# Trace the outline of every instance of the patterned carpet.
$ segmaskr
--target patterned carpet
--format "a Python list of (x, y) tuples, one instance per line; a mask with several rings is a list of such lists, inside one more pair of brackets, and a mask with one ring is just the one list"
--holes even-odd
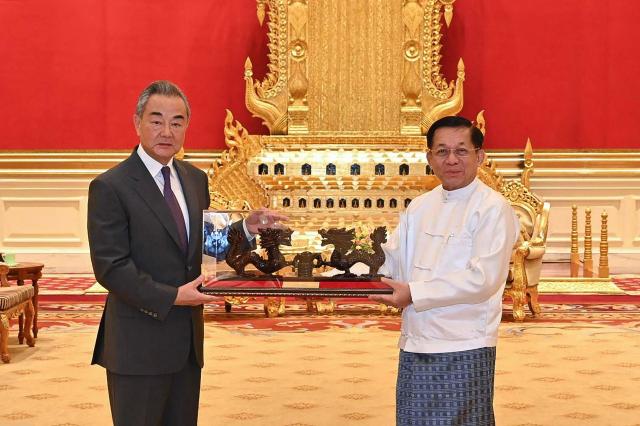
[[(277, 332), (265, 330), (231, 329), (210, 322), (206, 326), (205, 350), (206, 358), (202, 387), (200, 425), (277, 426), (390, 426), (394, 424), (394, 391), (397, 366), (397, 331), (382, 330), (376, 327), (343, 327), (313, 332)], [(638, 328), (586, 323), (569, 325), (549, 323), (515, 325), (504, 322), (501, 326), (497, 362), (494, 406), (498, 425), (509, 426), (638, 425), (640, 417), (640, 332)], [(44, 329), (35, 348), (18, 346), (15, 337), (11, 338), (12, 363), (0, 365), (0, 424), (4, 426), (100, 426), (110, 424), (104, 370), (88, 364), (95, 335), (95, 326), (88, 326), (82, 331)]]
[[(225, 313), (222, 304), (207, 306), (205, 350), (207, 360), (203, 374), (200, 425), (276, 426), (385, 426), (394, 424), (394, 391), (397, 363), (398, 316), (381, 314), (376, 304), (339, 299), (333, 315), (308, 314), (304, 302), (297, 300), (286, 300), (286, 317), (265, 318), (260, 300), (233, 307), (232, 313)], [(581, 425), (640, 425), (640, 360), (640, 278), (624, 276), (613, 281), (621, 293), (603, 294), (544, 293), (541, 297), (545, 316), (518, 324), (511, 322), (509, 307), (505, 306), (505, 319), (501, 325), (497, 359), (495, 408), (498, 425), (514, 426)], [(0, 426), (98, 426), (110, 424), (104, 370), (88, 364), (105, 295), (84, 294), (92, 280), (65, 280), (43, 279), (41, 283), (40, 332), (36, 347), (18, 346), (15, 327), (10, 337), (11, 364), (0, 365)]]
[[(378, 306), (364, 299), (337, 299), (334, 315), (309, 314), (305, 300), (295, 299), (286, 299), (286, 315), (276, 318), (265, 318), (261, 299), (251, 299), (246, 303), (234, 306), (231, 313), (225, 313), (223, 303), (207, 305), (205, 312), (206, 321), (230, 330), (255, 330), (286, 331), (325, 330), (339, 328), (366, 328), (371, 327), (393, 331), (399, 330), (400, 320), (399, 315), (381, 314)], [(542, 284), (540, 299), (544, 315), (540, 318), (527, 317), (527, 322), (573, 323), (586, 321), (601, 324), (637, 326), (640, 322), (640, 276), (620, 276), (613, 279), (611, 283), (597, 288), (592, 284), (576, 282), (561, 287), (558, 283)], [(86, 294), (87, 290), (95, 283), (93, 277), (56, 277), (41, 279), (40, 284), (40, 301), (39, 324), (40, 328), (66, 329), (72, 331), (99, 324), (105, 294)], [(505, 299), (503, 321), (509, 323), (512, 317), (510, 304)], [(550, 288), (557, 288), (553, 293)]]

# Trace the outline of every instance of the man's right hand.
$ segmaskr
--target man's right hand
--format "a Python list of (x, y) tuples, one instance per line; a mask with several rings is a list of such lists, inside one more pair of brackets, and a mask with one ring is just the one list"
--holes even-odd
[(410, 288), (407, 283), (396, 281), (382, 276), (381, 281), (393, 289), (393, 294), (371, 295), (368, 298), (375, 301), (398, 308), (404, 308), (412, 303), (412, 298)]
[(221, 298), (217, 296), (206, 295), (198, 291), (198, 286), (202, 284), (205, 276), (201, 275), (192, 281), (179, 287), (176, 299), (173, 305), (191, 306), (195, 306), (220, 300)]

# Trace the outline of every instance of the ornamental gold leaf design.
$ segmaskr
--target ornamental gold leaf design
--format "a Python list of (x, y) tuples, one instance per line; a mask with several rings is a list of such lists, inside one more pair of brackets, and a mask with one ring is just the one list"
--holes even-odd
[(236, 420), (252, 420), (263, 417), (262, 415), (255, 413), (241, 412), (239, 413), (234, 413), (226, 415), (225, 417)]
[(27, 395), (24, 397), (37, 400), (44, 400), (58, 397), (58, 395), (51, 394), (47, 393), (43, 393), (39, 394)]
[(562, 416), (570, 418), (572, 419), (585, 420), (592, 419), (597, 417), (597, 415), (588, 413), (580, 412), (570, 412), (572, 413), (567, 413)]
[(347, 413), (342, 415), (341, 417), (342, 417), (349, 420), (354, 420), (358, 421), (368, 419), (374, 416), (365, 413), (357, 412), (353, 412), (351, 413)]
[(304, 410), (314, 408), (318, 405), (316, 404), (315, 404), (307, 402), (296, 402), (292, 403), (284, 404), (285, 407), (298, 410)]
[(502, 404), (502, 408), (503, 407), (511, 409), (521, 410), (533, 407), (533, 405), (532, 404), (517, 402), (510, 402), (512, 403), (508, 403)]

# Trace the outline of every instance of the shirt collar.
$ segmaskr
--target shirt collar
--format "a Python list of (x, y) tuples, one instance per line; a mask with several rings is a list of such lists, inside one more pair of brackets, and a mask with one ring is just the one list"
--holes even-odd
[(442, 188), (441, 196), (442, 196), (442, 202), (455, 201), (467, 198), (470, 194), (474, 192), (478, 185), (478, 178), (476, 177), (471, 183), (464, 187), (455, 190), (449, 191)]
[[(137, 152), (138, 155), (149, 172), (154, 178), (160, 173), (161, 169), (164, 165), (159, 162), (151, 157), (144, 149), (142, 145), (138, 145)], [(173, 157), (167, 165), (170, 169), (172, 175), (174, 175)]]

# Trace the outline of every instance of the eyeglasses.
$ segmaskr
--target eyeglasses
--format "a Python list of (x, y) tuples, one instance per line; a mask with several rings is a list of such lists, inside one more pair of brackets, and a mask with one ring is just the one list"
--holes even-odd
[(444, 159), (448, 157), (452, 153), (459, 158), (464, 158), (469, 156), (473, 152), (480, 150), (481, 148), (468, 149), (466, 148), (439, 148), (435, 150), (428, 149), (428, 152), (432, 152), (436, 157)]

